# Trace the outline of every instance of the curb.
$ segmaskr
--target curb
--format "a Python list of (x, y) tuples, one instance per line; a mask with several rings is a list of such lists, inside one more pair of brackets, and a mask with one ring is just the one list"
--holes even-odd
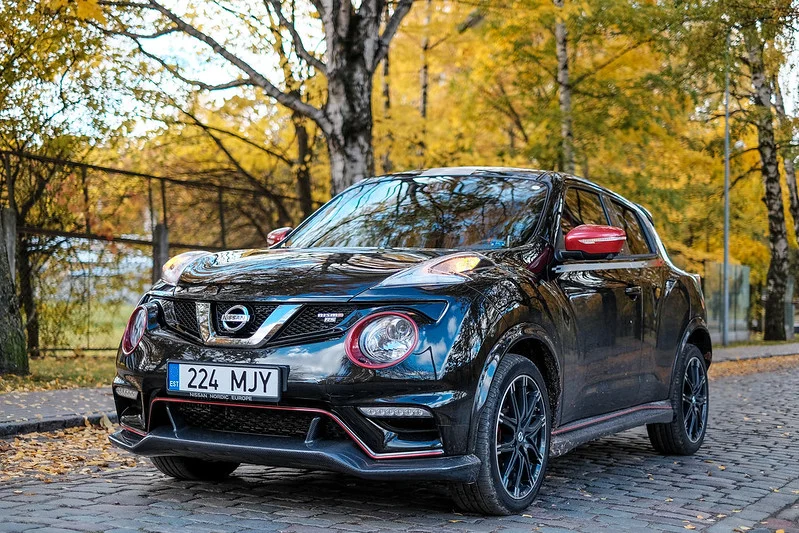
[(117, 415), (115, 411), (110, 411), (103, 413), (93, 413), (85, 415), (76, 415), (21, 421), (17, 421), (5, 423), (0, 423), (0, 437), (7, 437), (26, 433), (39, 432), (46, 432), (86, 425), (87, 420), (91, 425), (98, 425), (105, 415), (112, 423), (117, 423)]

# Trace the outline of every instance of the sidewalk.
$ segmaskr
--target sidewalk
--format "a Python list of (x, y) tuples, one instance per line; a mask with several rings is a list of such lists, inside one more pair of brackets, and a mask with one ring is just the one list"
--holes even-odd
[(765, 358), (775, 356), (790, 355), (799, 354), (799, 342), (792, 343), (765, 345), (745, 345), (726, 348), (714, 346), (713, 353), (713, 362), (727, 361), (760, 358)]
[[(95, 424), (105, 415), (112, 421), (117, 421), (110, 388), (105, 388), (90, 388), (34, 392), (16, 392), (0, 394), (0, 437), (23, 433), (39, 431), (47, 431), (83, 425), (86, 419)], [(799, 354), (799, 342), (786, 344), (764, 345), (753, 345), (714, 349), (713, 361), (717, 362)]]
[(86, 419), (95, 424), (105, 415), (112, 421), (117, 421), (110, 387), (32, 392), (15, 392), (0, 394), (0, 437), (22, 433), (41, 431), (50, 431), (83, 425)]

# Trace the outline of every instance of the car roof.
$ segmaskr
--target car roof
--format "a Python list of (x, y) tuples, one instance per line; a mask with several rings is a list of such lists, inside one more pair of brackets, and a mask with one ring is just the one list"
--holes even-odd
[(462, 166), (458, 167), (442, 167), (405, 171), (378, 176), (370, 179), (378, 180), (387, 178), (408, 177), (413, 177), (418, 176), (422, 177), (445, 176), (469, 176), (474, 175), (504, 177), (514, 177), (532, 179), (538, 180), (547, 175), (552, 175), (550, 171), (523, 168), (503, 167), (477, 166)]
[(488, 177), (494, 176), (499, 177), (512, 177), (539, 180), (544, 179), (555, 182), (570, 182), (582, 185), (602, 192), (624, 203), (640, 209), (644, 215), (652, 222), (652, 215), (646, 208), (605, 187), (582, 177), (551, 171), (536, 169), (512, 167), (472, 166), (459, 166), (457, 167), (439, 167), (398, 172), (374, 177), (369, 180), (378, 180), (405, 177), (462, 176), (478, 175)]

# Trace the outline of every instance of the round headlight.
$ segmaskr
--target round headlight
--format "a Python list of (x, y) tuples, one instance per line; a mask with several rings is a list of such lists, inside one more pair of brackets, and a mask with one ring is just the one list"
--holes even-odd
[(395, 312), (384, 312), (368, 316), (360, 321), (350, 330), (345, 345), (346, 352), (352, 362), (362, 367), (376, 369), (394, 365), (405, 359), (415, 348), (418, 342), (418, 327), (412, 318), (406, 314)]
[(148, 317), (147, 310), (142, 306), (138, 306), (133, 312), (124, 331), (121, 345), (123, 353), (127, 355), (134, 351), (140, 342), (147, 327)]

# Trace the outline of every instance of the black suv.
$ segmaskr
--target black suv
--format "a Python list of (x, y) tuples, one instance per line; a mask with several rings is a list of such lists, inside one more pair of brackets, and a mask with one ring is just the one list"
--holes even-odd
[(466, 510), (499, 514), (520, 512), (532, 502), (543, 481), (548, 459), (598, 437), (646, 424), (653, 447), (665, 454), (692, 454), (701, 446), (707, 426), (710, 343), (699, 280), (672, 265), (647, 212), (617, 194), (580, 179), (552, 172), (497, 168), (444, 168), (372, 178), (354, 185), (328, 202), (298, 227), (273, 231), (268, 249), (182, 253), (164, 266), (163, 279), (143, 297), (130, 319), (119, 349), (113, 392), (122, 428), (110, 438), (115, 445), (150, 458), (159, 470), (178, 479), (217, 479), (232, 473), (241, 462), (338, 471), (370, 479), (425, 479), (451, 482), (455, 502)]

